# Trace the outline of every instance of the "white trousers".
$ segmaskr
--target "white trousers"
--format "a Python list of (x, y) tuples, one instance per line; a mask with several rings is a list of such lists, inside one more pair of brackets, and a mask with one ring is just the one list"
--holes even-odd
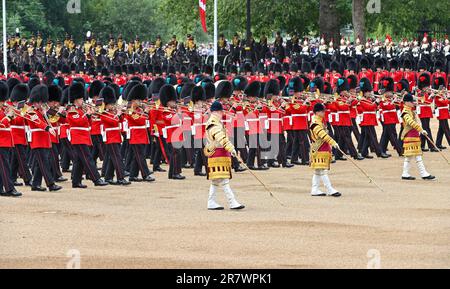
[[(334, 189), (328, 176), (328, 170), (314, 170), (314, 173), (312, 181), (312, 188), (311, 193), (313, 196), (328, 195), (332, 195), (339, 192), (335, 189)], [(320, 189), (321, 182), (323, 183), (327, 191), (327, 194), (323, 193)]]
[(411, 177), (410, 172), (411, 167), (411, 163), (415, 161), (417, 165), (420, 174), (422, 178), (430, 177), (430, 173), (428, 173), (425, 167), (422, 156), (411, 156), (409, 157), (405, 157), (404, 162), (403, 171), (403, 175), (401, 176), (406, 178)]
[(215, 179), (217, 180), (212, 180), (212, 185), (211, 183), (208, 201), (208, 209), (214, 209), (222, 207), (217, 203), (217, 193), (220, 188), (222, 188), (226, 196), (229, 206), (231, 209), (241, 207), (241, 204), (237, 201), (233, 192), (230, 186), (230, 180), (228, 179)]

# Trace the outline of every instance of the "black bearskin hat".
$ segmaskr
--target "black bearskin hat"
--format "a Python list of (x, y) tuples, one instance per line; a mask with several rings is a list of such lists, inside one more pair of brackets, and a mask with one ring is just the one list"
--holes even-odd
[(147, 89), (144, 84), (139, 83), (132, 88), (131, 89), (127, 97), (128, 102), (129, 101), (138, 100), (145, 100), (147, 96)]
[(26, 101), (28, 97), (29, 93), (29, 89), (27, 85), (25, 84), (17, 84), (13, 89), (10, 95), (10, 100), (13, 102), (17, 102)]
[(270, 79), (266, 84), (264, 90), (264, 97), (266, 98), (269, 96), (275, 95), (275, 96), (279, 95), (280, 91), (280, 86), (279, 81), (275, 79)]
[(195, 86), (192, 90), (191, 94), (192, 96), (192, 100), (194, 103), (200, 101), (204, 101), (206, 98), (205, 90), (200, 86)]
[(259, 81), (255, 81), (247, 85), (247, 86), (244, 91), (244, 94), (249, 97), (259, 97), (261, 88), (261, 84)]
[(82, 82), (74, 82), (69, 88), (69, 97), (70, 103), (74, 103), (75, 100), (80, 99), (85, 99), (85, 88)]
[(50, 85), (48, 88), (48, 93), (49, 97), (48, 101), (51, 102), (58, 102), (58, 104), (61, 100), (62, 94), (62, 89), (57, 85)]
[(167, 107), (169, 101), (176, 101), (177, 97), (175, 89), (172, 85), (168, 85), (166, 84), (161, 88), (160, 93), (159, 93), (162, 106)]
[(232, 80), (233, 88), (234, 91), (242, 91), (247, 87), (248, 83), (247, 79), (241, 76), (238, 76)]
[(111, 104), (115, 104), (117, 100), (116, 94), (114, 88), (110, 86), (106, 86), (100, 91), (99, 96), (103, 101), (105, 104), (106, 105)]
[(33, 103), (37, 103), (41, 102), (44, 103), (48, 102), (49, 96), (48, 89), (46, 85), (37, 85), (32, 89), (30, 93), (30, 97), (29, 102), (33, 104)]
[(230, 82), (225, 80), (222, 80), (216, 83), (215, 97), (216, 99), (225, 98), (230, 98), (233, 92), (232, 86)]

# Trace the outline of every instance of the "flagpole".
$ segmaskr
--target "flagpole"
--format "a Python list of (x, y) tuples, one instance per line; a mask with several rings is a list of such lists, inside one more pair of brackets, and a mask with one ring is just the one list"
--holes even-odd
[(8, 74), (7, 52), (7, 37), (6, 32), (7, 34), (6, 23), (6, 0), (2, 0), (2, 5), (3, 23), (3, 57), (4, 71), (4, 75), (6, 75)]
[(217, 16), (218, 18), (217, 11), (217, 0), (214, 0), (214, 61), (213, 66), (215, 71), (215, 66), (218, 62), (218, 21)]

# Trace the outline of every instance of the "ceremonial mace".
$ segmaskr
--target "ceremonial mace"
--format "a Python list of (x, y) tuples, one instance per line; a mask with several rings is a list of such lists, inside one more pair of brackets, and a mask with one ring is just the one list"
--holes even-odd
[(365, 175), (369, 180), (369, 182), (374, 184), (381, 192), (385, 192), (373, 179), (367, 172), (363, 169), (349, 156), (340, 148), (338, 148), (338, 152), (339, 150), (347, 159), (351, 161), (353, 165)]
[(235, 155), (238, 160), (251, 175), (262, 185), (272, 198), (276, 200), (281, 206), (286, 207), (273, 193), (263, 181), (251, 170), (248, 167), (239, 155)]

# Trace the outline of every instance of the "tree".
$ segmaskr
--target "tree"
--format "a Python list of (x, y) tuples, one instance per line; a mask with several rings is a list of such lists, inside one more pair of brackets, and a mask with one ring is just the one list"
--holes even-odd
[(366, 39), (365, 34), (365, 1), (363, 0), (353, 0), (352, 3), (352, 17), (353, 21), (354, 33), (355, 37), (360, 37), (362, 42)]
[(339, 19), (337, 11), (336, 1), (332, 0), (320, 0), (319, 15), (319, 21), (320, 31), (323, 36), (328, 40), (332, 38), (334, 39), (338, 39), (340, 34), (339, 25)]

